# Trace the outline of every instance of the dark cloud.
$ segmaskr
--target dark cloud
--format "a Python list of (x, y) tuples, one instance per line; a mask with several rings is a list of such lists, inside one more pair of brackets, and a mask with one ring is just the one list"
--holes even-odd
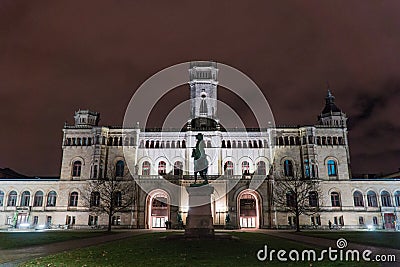
[(349, 124), (350, 128), (355, 127), (360, 123), (371, 118), (377, 110), (382, 109), (392, 99), (400, 96), (400, 82), (388, 82), (379, 88), (382, 89), (378, 92), (369, 93), (369, 92), (360, 93), (357, 97), (355, 102), (355, 106), (359, 111), (358, 113), (350, 117)]
[[(390, 128), (398, 129), (399, 100), (398, 87), (400, 63), (398, 52), (400, 45), (400, 2), (392, 1), (288, 1), (180, 1), (176, 2), (154, 1), (72, 1), (5, 1), (0, 1), (0, 119), (2, 123), (0, 138), (0, 167), (10, 167), (27, 174), (42, 175), (59, 175), (61, 155), (61, 129), (66, 119), (72, 124), (73, 112), (80, 108), (88, 108), (101, 112), (102, 123), (108, 125), (121, 125), (126, 105), (137, 87), (154, 73), (176, 63), (197, 59), (218, 61), (233, 66), (250, 76), (263, 91), (271, 106), (277, 124), (284, 125), (313, 124), (322, 109), (326, 92), (325, 80), (329, 81), (339, 107), (350, 116), (350, 139), (353, 170), (357, 172), (391, 171), (398, 168), (399, 156), (395, 153), (384, 153), (400, 148), (396, 129), (392, 132)], [(161, 103), (160, 113), (189, 94), (174, 92), (165, 104)], [(226, 101), (241, 111), (246, 109), (240, 101), (226, 94)], [(247, 119), (250, 112), (242, 112)]]

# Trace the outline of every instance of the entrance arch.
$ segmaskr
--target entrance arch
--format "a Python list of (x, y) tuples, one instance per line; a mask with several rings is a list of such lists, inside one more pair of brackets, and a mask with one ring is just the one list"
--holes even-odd
[(242, 228), (259, 228), (260, 222), (260, 198), (258, 194), (255, 190), (251, 190), (243, 190), (238, 196), (237, 202), (238, 208), (238, 225)]
[(146, 204), (147, 212), (147, 224), (149, 229), (158, 228), (165, 228), (165, 222), (171, 220), (169, 219), (170, 215), (170, 199), (169, 195), (165, 190), (157, 189), (150, 192), (147, 199), (147, 206)]

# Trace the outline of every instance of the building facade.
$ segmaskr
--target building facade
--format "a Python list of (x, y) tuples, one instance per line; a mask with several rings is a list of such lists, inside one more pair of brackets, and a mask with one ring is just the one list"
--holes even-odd
[(100, 114), (82, 109), (75, 113), (75, 124), (64, 126), (62, 148), (63, 152), (60, 178), (0, 177), (0, 227), (81, 227), (88, 227), (108, 224), (107, 215), (93, 213), (85, 201), (87, 184), (91, 181), (108, 177), (116, 177), (123, 180), (130, 180), (135, 184), (132, 205), (125, 211), (114, 214), (111, 222), (116, 226), (132, 228), (163, 228), (166, 221), (171, 221), (173, 226), (178, 227), (180, 218), (185, 223), (188, 207), (188, 198), (185, 187), (193, 182), (193, 166), (192, 149), (196, 143), (196, 134), (203, 133), (206, 153), (209, 162), (208, 177), (215, 190), (212, 199), (212, 212), (215, 227), (250, 228), (289, 228), (294, 226), (296, 218), (286, 210), (275, 207), (272, 199), (274, 179), (298, 176), (308, 179), (320, 180), (321, 191), (317, 199), (319, 209), (317, 213), (300, 216), (300, 224), (304, 227), (325, 228), (331, 222), (334, 227), (347, 228), (361, 228), (394, 229), (399, 215), (400, 201), (400, 181), (395, 177), (384, 179), (356, 179), (351, 176), (346, 115), (336, 106), (334, 97), (329, 90), (325, 100), (325, 105), (315, 125), (296, 127), (273, 127), (265, 129), (226, 129), (219, 123), (217, 115), (217, 64), (213, 62), (193, 62), (190, 66), (190, 120), (182, 129), (172, 130), (142, 129), (138, 127), (127, 129), (99, 125)]

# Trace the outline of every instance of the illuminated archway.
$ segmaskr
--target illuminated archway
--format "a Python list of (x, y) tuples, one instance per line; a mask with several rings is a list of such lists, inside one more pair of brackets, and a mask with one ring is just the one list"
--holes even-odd
[(170, 220), (170, 199), (169, 195), (165, 190), (157, 189), (150, 192), (147, 198), (147, 206), (146, 204), (147, 212), (147, 224), (149, 229), (158, 228), (165, 228), (165, 222)]
[(238, 225), (242, 228), (259, 228), (260, 222), (260, 196), (255, 190), (251, 190), (247, 189), (249, 190), (244, 190), (239, 194), (237, 199), (238, 213)]

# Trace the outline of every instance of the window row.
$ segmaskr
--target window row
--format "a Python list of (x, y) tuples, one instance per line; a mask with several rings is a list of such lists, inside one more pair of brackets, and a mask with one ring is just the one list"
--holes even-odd
[[(400, 207), (400, 191), (396, 191), (394, 194), (394, 203), (392, 201), (392, 197), (390, 193), (387, 191), (382, 191), (380, 196), (381, 204), (382, 207), (393, 207), (393, 203), (396, 207)], [(367, 206), (372, 207), (378, 207), (378, 203), (377, 194), (373, 191), (371, 190), (367, 192), (366, 196), (367, 202)], [(353, 196), (354, 206), (359, 207), (363, 207), (365, 206), (363, 194), (359, 191), (354, 191)]]
[[(176, 176), (180, 176), (183, 175), (183, 165), (182, 161), (176, 161), (174, 164), (172, 174)], [(144, 161), (142, 164), (142, 170), (141, 174), (144, 175), (151, 175), (151, 163), (148, 161)], [(158, 164), (158, 169), (157, 173), (160, 175), (166, 175), (167, 173), (167, 165), (165, 161), (160, 161)]]
[(275, 141), (277, 146), (292, 146), (309, 144), (324, 145), (345, 145), (345, 141), (343, 137), (333, 136), (304, 136), (301, 138), (297, 136), (296, 137), (292, 136), (283, 136), (279, 137), (276, 137)]
[[(287, 192), (286, 195), (286, 205), (289, 207), (294, 207), (299, 204), (300, 204), (294, 192)], [(312, 191), (308, 193), (308, 206), (311, 207), (318, 207), (319, 205), (318, 193), (314, 191)], [(303, 204), (302, 202), (301, 204)]]
[(142, 140), (140, 143), (139, 148), (186, 148), (186, 142), (185, 140), (169, 141), (149, 140), (145, 140), (147, 141)]
[[(318, 177), (318, 169), (316, 164), (312, 162), (305, 158), (304, 163), (304, 177), (307, 178), (314, 178)], [(295, 175), (294, 168), (294, 164), (292, 160), (284, 160), (283, 165), (283, 173), (285, 177), (292, 177)], [(327, 172), (329, 177), (335, 177), (338, 175), (337, 168), (337, 164), (335, 160), (331, 159), (327, 161)]]
[(135, 139), (132, 137), (124, 137), (126, 138), (120, 137), (106, 137), (97, 135), (94, 139), (94, 142), (93, 142), (91, 137), (81, 137), (65, 138), (64, 143), (65, 146), (90, 146), (94, 143), (94, 144), (99, 144), (111, 146), (134, 146), (135, 144)]
[[(90, 207), (99, 207), (101, 204), (101, 196), (100, 192), (96, 191), (92, 192), (91, 191), (90, 200)], [(112, 203), (113, 207), (121, 207), (123, 203), (122, 200), (122, 193), (121, 191), (117, 191), (112, 193)], [(109, 203), (106, 204), (109, 205)], [(73, 204), (75, 203), (70, 203)], [(72, 206), (74, 205), (69, 205)]]
[[(252, 140), (244, 141), (226, 140), (222, 140), (221, 148), (259, 148), (268, 147), (267, 142), (267, 140), (261, 141), (263, 140)], [(208, 146), (206, 147), (210, 147), (212, 146)]]
[(64, 145), (67, 146), (91, 146), (92, 144), (92, 138), (90, 137), (81, 137), (83, 138), (77, 137), (79, 138), (66, 138), (64, 142)]
[[(44, 195), (43, 191), (37, 191), (34, 195), (33, 200), (33, 204), (32, 206), (36, 207), (40, 207), (43, 206), (44, 202)], [(19, 202), (19, 206), (31, 206), (31, 194), (29, 191), (23, 191)], [(11, 207), (16, 206), (17, 206), (18, 196), (17, 192), (13, 190), (8, 195), (6, 205)], [(56, 204), (57, 197), (57, 193), (54, 191), (50, 191), (47, 196), (47, 200), (46, 205), (48, 207), (54, 207)], [(0, 191), (0, 206), (4, 206), (5, 195), (4, 191)]]
[[(114, 172), (115, 177), (123, 177), (124, 175), (125, 168), (125, 164), (123, 160), (118, 160), (115, 165)], [(80, 177), (81, 175), (82, 165), (82, 161), (78, 160), (77, 160), (72, 163), (72, 177)], [(91, 167), (91, 178), (103, 178), (103, 171), (102, 167), (96, 164)]]
[[(378, 199), (377, 195), (373, 190), (369, 190), (366, 195), (366, 204), (365, 199), (362, 193), (358, 190), (353, 193), (353, 202), (355, 207), (366, 207), (364, 206), (373, 207), (378, 207)], [(387, 191), (382, 191), (380, 195), (381, 204), (380, 202), (381, 207), (393, 207), (393, 205), (400, 208), (400, 191), (396, 191), (394, 194), (394, 203), (392, 202), (392, 198), (391, 194)], [(341, 207), (341, 203), (340, 194), (337, 192), (331, 192), (331, 203), (333, 207)]]

